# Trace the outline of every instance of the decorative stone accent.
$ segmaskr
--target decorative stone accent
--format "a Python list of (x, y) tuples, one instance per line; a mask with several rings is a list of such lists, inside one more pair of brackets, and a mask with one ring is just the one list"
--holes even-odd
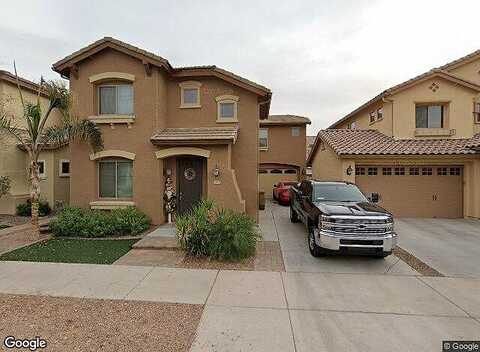
[(435, 92), (440, 88), (438, 84), (434, 82), (432, 82), (432, 83), (429, 87), (429, 89), (433, 91), (434, 92)]

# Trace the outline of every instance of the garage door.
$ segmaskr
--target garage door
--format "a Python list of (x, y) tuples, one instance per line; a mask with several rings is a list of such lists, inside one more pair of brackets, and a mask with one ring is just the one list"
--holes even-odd
[(356, 171), (356, 182), (360, 189), (368, 196), (372, 193), (378, 193), (380, 197), (379, 205), (391, 212), (395, 216), (399, 217), (452, 218), (463, 218), (463, 168), (459, 166), (381, 166), (377, 167), (367, 166), (357, 166)]
[(259, 187), (260, 191), (265, 191), (265, 198), (272, 198), (273, 186), (275, 184), (282, 181), (298, 181), (298, 173), (296, 169), (260, 169), (259, 172)]

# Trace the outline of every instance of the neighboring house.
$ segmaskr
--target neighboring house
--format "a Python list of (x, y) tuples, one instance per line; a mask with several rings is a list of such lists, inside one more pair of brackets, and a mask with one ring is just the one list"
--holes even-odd
[(164, 223), (167, 219), (164, 199), (166, 187), (174, 187), (177, 213), (185, 213), (201, 198), (212, 198), (221, 206), (251, 215), (254, 219), (258, 219), (258, 185), (257, 181), (258, 158), (258, 120), (268, 118), (271, 94), (269, 89), (215, 66), (174, 67), (164, 58), (115, 39), (106, 37), (70, 55), (54, 64), (52, 68), (70, 81), (70, 88), (75, 100), (74, 110), (79, 117), (95, 121), (101, 128), (104, 139), (104, 150), (93, 154), (87, 145), (71, 144), (72, 159), (71, 182), (71, 204), (98, 209), (109, 209), (134, 205), (151, 217), (154, 224)]
[[(308, 158), (309, 155), (314, 145), (316, 138), (316, 136), (307, 136), (307, 140), (306, 157)], [(307, 178), (311, 178), (312, 176), (312, 168), (311, 166), (307, 166), (306, 168), (306, 172), (305, 173)]]
[(307, 161), (313, 168), (313, 177), (322, 180), (345, 180), (356, 182), (366, 195), (379, 194), (379, 204), (397, 216), (408, 217), (480, 218), (480, 50), (469, 55), (388, 89), (318, 134), (316, 141)]
[(305, 173), (306, 125), (312, 123), (309, 119), (305, 117), (290, 115), (270, 115), (268, 119), (260, 120), (259, 141), (260, 158), (259, 163), (259, 184), (260, 190), (265, 192), (267, 199), (272, 197), (273, 186), (280, 181), (299, 181)]
[[(0, 151), (0, 176), (9, 176), (11, 183), (10, 193), (0, 199), (0, 214), (15, 214), (17, 204), (26, 202), (30, 194), (30, 185), (28, 173), (28, 155), (18, 147), (18, 141), (6, 134), (0, 134), (1, 147)], [(69, 204), (69, 170), (70, 164), (68, 147), (54, 149), (45, 148), (39, 156), (41, 200), (48, 201), (52, 208), (61, 204)], [(19, 128), (26, 127), (25, 122), (22, 117), (23, 113), (15, 75), (6, 71), (0, 71), (0, 107), (7, 115), (12, 117)], [(25, 101), (36, 102), (38, 89), (38, 84), (19, 77), (19, 84)], [(39, 97), (42, 109), (47, 110), (49, 102), (44, 93)], [(47, 126), (59, 122), (61, 118), (57, 112), (53, 112)]]

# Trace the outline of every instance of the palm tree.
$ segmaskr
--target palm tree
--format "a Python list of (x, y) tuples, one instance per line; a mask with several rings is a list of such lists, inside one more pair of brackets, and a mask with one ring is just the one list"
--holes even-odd
[[(23, 110), (23, 116), (10, 116), (4, 111), (0, 113), (0, 135), (8, 135), (14, 138), (22, 149), (27, 152), (29, 160), (30, 199), (31, 203), (31, 221), (34, 237), (38, 238), (40, 234), (39, 215), (40, 179), (38, 165), (38, 157), (42, 150), (46, 148), (66, 146), (70, 142), (75, 140), (88, 141), (95, 151), (103, 148), (103, 140), (101, 131), (94, 122), (87, 120), (81, 120), (74, 118), (71, 114), (71, 107), (72, 99), (68, 89), (62, 81), (45, 81), (41, 79), (38, 89), (36, 103), (25, 101), (22, 94), (16, 68), (14, 63), (17, 86)], [(56, 125), (45, 126), (54, 110), (58, 110), (62, 117), (61, 122)], [(49, 102), (47, 110), (42, 112), (40, 101), (40, 95), (46, 96)], [(19, 123), (24, 120), (24, 124)]]

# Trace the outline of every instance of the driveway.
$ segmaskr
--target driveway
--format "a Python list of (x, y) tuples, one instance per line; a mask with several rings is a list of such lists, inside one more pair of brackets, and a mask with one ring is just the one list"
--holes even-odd
[(460, 219), (422, 219), (402, 218), (396, 220), (396, 230), (399, 235), (399, 246), (403, 248), (430, 266), (446, 276), (459, 277), (469, 277), (480, 278), (480, 221), (476, 220)]
[(417, 275), (418, 273), (412, 269), (404, 262), (392, 254), (386, 258), (377, 258), (357, 256), (330, 256), (322, 258), (316, 258), (310, 255), (307, 244), (307, 234), (304, 225), (300, 223), (291, 223), (289, 217), (289, 208), (272, 202), (267, 202), (265, 211), (260, 212), (260, 227), (266, 239), (279, 241), (284, 261), (286, 272), (325, 273), (379, 274), (400, 275)]

